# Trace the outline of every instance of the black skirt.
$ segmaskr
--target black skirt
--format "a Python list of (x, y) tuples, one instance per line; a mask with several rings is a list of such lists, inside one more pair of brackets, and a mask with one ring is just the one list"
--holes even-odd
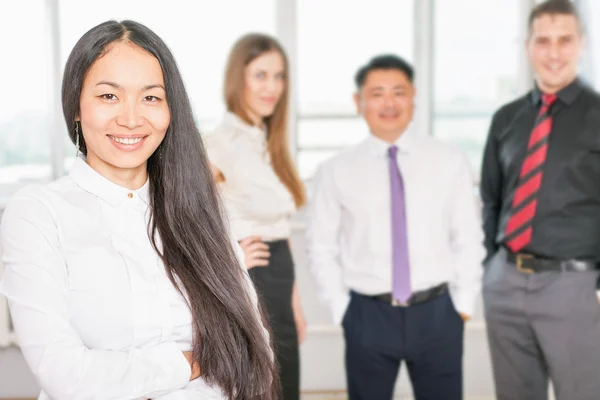
[(295, 280), (294, 265), (287, 239), (267, 243), (270, 252), (269, 265), (265, 267), (254, 267), (249, 270), (250, 277), (253, 281), (260, 298), (273, 334), (273, 340), (276, 356), (280, 369), (280, 377), (284, 400), (299, 400), (299, 355), (297, 331), (292, 306), (292, 291)]

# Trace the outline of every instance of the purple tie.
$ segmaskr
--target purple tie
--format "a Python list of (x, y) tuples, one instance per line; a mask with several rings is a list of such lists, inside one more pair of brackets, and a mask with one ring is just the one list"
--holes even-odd
[(393, 145), (388, 150), (391, 199), (392, 229), (393, 290), (392, 292), (394, 299), (401, 303), (406, 303), (412, 294), (410, 282), (410, 275), (406, 221), (405, 200), (405, 193), (403, 180), (397, 162), (397, 154), (398, 150), (397, 146)]

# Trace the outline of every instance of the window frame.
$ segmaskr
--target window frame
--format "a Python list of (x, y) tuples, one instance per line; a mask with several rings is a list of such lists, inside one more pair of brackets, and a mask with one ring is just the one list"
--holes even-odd
[[(434, 115), (433, 110), (433, 65), (435, 48), (434, 37), (434, 11), (437, 0), (414, 0), (414, 67), (417, 72), (415, 85), (419, 88), (415, 101), (418, 105), (414, 119), (414, 125), (418, 134), (431, 135)], [(296, 162), (301, 151), (311, 151), (299, 145), (298, 126), (300, 121), (318, 118), (343, 118), (356, 117), (351, 114), (322, 113), (318, 115), (300, 114), (298, 110), (297, 88), (298, 84), (298, 48), (297, 44), (299, 24), (297, 12), (298, 0), (276, 0), (275, 19), (276, 35), (286, 49), (290, 60), (291, 70), (289, 75), (291, 106), (289, 110), (289, 148)], [(51, 94), (48, 99), (49, 108), (52, 112), (51, 119), (51, 179), (61, 178), (65, 172), (64, 125), (60, 101), (61, 66), (60, 61), (60, 35), (59, 0), (45, 0), (47, 41), (49, 48), (50, 65), (48, 75), (53, 78)], [(519, 67), (519, 85), (524, 93), (531, 88), (532, 74), (526, 57), (522, 57)], [(521, 1), (522, 7), (520, 11), (521, 20), (525, 21), (528, 12), (538, 0)], [(523, 22), (520, 36), (525, 37), (527, 28)], [(577, 5), (582, 6), (583, 0), (574, 0)], [(0, 204), (0, 211), (5, 205)], [(341, 150), (343, 146), (336, 147)]]
[[(414, 16), (415, 20), (413, 41), (415, 77), (415, 85), (418, 89), (415, 101), (417, 105), (413, 122), (417, 134), (424, 135), (433, 135), (433, 126), (435, 117), (433, 104), (434, 98), (434, 85), (435, 39), (434, 12), (437, 0), (415, 0), (414, 7)], [(297, 53), (296, 39), (298, 22), (297, 16), (293, 16), (298, 0), (278, 0), (277, 6), (286, 12), (276, 13), (277, 18), (282, 18), (277, 25), (277, 32), (289, 54), (292, 68), (292, 96), (296, 93), (297, 77), (296, 67)], [(297, 107), (291, 107), (290, 120), (290, 149), (296, 161), (300, 152), (305, 151), (310, 151), (310, 148), (300, 146), (298, 138), (298, 125), (301, 120), (312, 119), (347, 118), (357, 116), (351, 114), (321, 113), (317, 115), (299, 114)], [(518, 84), (520, 91), (524, 93), (531, 89), (533, 75), (527, 59), (523, 52), (519, 60), (518, 71), (519, 80)], [(519, 37), (526, 38), (527, 28), (525, 22), (532, 7), (536, 4), (536, 0), (525, 0), (520, 2), (521, 7), (518, 13), (523, 23), (519, 24), (522, 30), (518, 33)], [(474, 184), (478, 184), (478, 176)], [(343, 146), (337, 147), (340, 151)], [(306, 181), (310, 184), (310, 178)]]

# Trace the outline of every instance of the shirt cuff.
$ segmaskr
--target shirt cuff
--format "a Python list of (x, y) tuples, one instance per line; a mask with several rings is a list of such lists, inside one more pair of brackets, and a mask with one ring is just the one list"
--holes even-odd
[(342, 322), (350, 302), (350, 295), (346, 294), (345, 296), (341, 297), (333, 303), (331, 308), (333, 317), (334, 325), (341, 325)]
[(478, 293), (477, 291), (471, 290), (457, 289), (451, 292), (451, 296), (454, 306), (457, 312), (465, 315), (469, 317), (473, 317), (475, 310)]

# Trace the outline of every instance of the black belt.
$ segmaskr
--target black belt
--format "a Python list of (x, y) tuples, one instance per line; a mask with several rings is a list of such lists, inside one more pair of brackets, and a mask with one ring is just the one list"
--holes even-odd
[(429, 289), (413, 293), (412, 295), (406, 303), (401, 303), (394, 299), (391, 293), (387, 293), (378, 295), (360, 295), (362, 296), (374, 299), (388, 303), (395, 307), (408, 307), (408, 306), (426, 302), (436, 298), (447, 293), (448, 291), (448, 283), (444, 283)]
[(541, 272), (549, 272), (574, 271), (576, 272), (597, 270), (600, 269), (600, 263), (593, 261), (578, 260), (576, 259), (561, 260), (544, 258), (525, 253), (513, 253), (507, 250), (507, 260), (515, 265), (518, 270), (523, 273), (530, 274)]

